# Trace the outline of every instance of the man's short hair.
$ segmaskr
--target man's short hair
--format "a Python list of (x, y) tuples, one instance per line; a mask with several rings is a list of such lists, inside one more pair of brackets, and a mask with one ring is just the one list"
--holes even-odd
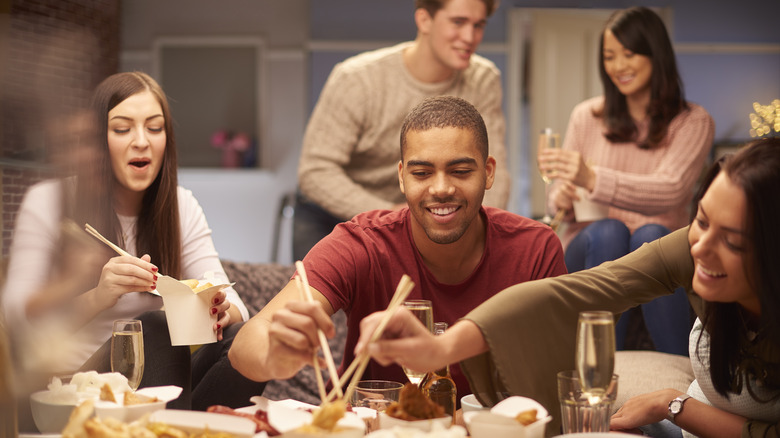
[[(432, 18), (449, 0), (415, 0), (415, 9), (425, 9), (429, 14)], [(500, 0), (481, 0), (485, 5), (488, 18), (492, 15), (497, 7)]]
[(401, 156), (403, 157), (407, 141), (407, 133), (411, 131), (424, 131), (436, 128), (453, 127), (470, 131), (477, 143), (478, 149), (486, 162), (489, 154), (488, 137), (487, 130), (483, 118), (474, 106), (464, 99), (453, 96), (438, 96), (427, 98), (410, 111), (404, 120), (401, 131), (400, 139), (401, 147)]

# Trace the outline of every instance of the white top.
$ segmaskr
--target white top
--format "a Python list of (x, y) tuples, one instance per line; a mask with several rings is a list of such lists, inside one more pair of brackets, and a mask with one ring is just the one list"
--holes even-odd
[[(780, 399), (767, 403), (760, 403), (751, 397), (746, 387), (748, 383), (756, 395), (762, 399), (766, 400), (770, 399), (777, 394), (776, 390), (772, 390), (763, 386), (755, 377), (744, 376), (742, 391), (738, 394), (730, 393), (728, 399), (719, 394), (714, 387), (709, 371), (710, 353), (710, 338), (701, 321), (697, 317), (689, 337), (689, 353), (695, 378), (686, 392), (699, 401), (722, 410), (750, 419), (773, 423), (780, 421)], [(688, 438), (695, 436), (683, 430), (683, 437)], [(698, 340), (701, 333), (701, 341)]]
[[(44, 367), (53, 371), (72, 371), (78, 369), (110, 337), (114, 320), (133, 318), (145, 312), (162, 309), (162, 298), (145, 292), (124, 294), (115, 306), (102, 312), (72, 335), (62, 340), (77, 340), (68, 346), (55, 344), (51, 337), (56, 335), (41, 328), (42, 321), (36, 320), (33, 324), (24, 317), (26, 304), (34, 293), (44, 285), (53, 269), (52, 257), (56, 254), (60, 231), (62, 180), (46, 180), (34, 185), (27, 191), (18, 214), (12, 243), (6, 283), (2, 295), (2, 303), (9, 326), (14, 330), (14, 336), (28, 336), (26, 346), (34, 350), (36, 346), (43, 350), (46, 346), (37, 344), (42, 339), (29, 336), (38, 329), (46, 335), (49, 343), (55, 347), (65, 349), (61, 354), (52, 355), (50, 350), (46, 355), (57, 360)], [(178, 200), (181, 225), (182, 251), (182, 277), (201, 279), (208, 270), (214, 273), (214, 281), (229, 282), (220, 261), (203, 210), (190, 191), (178, 186)], [(136, 256), (135, 239), (135, 217), (119, 216), (123, 234), (127, 236), (125, 250)], [(247, 309), (234, 289), (226, 288), (227, 298), (241, 313), (243, 320), (249, 319)]]

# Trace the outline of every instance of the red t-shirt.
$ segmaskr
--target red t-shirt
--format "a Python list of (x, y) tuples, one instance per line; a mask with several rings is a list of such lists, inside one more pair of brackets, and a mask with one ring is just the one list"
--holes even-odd
[[(485, 249), (482, 259), (472, 274), (460, 284), (451, 285), (439, 283), (425, 265), (413, 241), (408, 207), (398, 211), (376, 210), (357, 215), (350, 221), (337, 225), (331, 233), (312, 248), (304, 259), (309, 283), (328, 299), (334, 310), (345, 309), (348, 326), (344, 357), (339, 373), (354, 360), (354, 350), (359, 334), (359, 323), (366, 315), (386, 309), (403, 274), (408, 274), (416, 285), (407, 299), (427, 299), (433, 302), (434, 322), (446, 322), (450, 326), (484, 301), (509, 286), (526, 281), (565, 274), (566, 270), (560, 240), (549, 227), (538, 222), (497, 208), (482, 207), (481, 213), (486, 218), (487, 228)], [(363, 375), (363, 380), (376, 379), (406, 382), (407, 378), (399, 365), (383, 367), (372, 360)], [(449, 367), (458, 389), (458, 398), (472, 392), (458, 364)]]

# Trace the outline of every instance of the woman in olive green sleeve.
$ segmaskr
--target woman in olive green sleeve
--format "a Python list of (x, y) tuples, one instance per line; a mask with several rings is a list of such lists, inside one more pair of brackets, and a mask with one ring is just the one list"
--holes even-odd
[[(692, 396), (673, 420), (685, 435), (704, 436), (780, 437), (780, 271), (776, 249), (780, 248), (780, 203), (776, 195), (780, 190), (780, 139), (762, 139), (749, 144), (734, 156), (715, 166), (703, 183), (697, 214), (691, 226), (651, 243), (622, 258), (582, 272), (511, 286), (467, 315), (443, 335), (434, 338), (407, 312), (399, 311), (384, 330), (383, 340), (366, 346), (365, 339), (376, 325), (378, 314), (364, 320), (358, 351), (365, 347), (379, 363), (395, 362), (422, 372), (459, 360), (481, 402), (492, 405), (502, 393), (531, 397), (543, 404), (554, 417), (547, 433), (555, 435), (560, 426), (555, 373), (573, 367), (577, 314), (584, 310), (607, 310), (617, 313), (671, 291), (683, 285), (699, 318), (690, 336), (690, 355), (696, 379), (687, 392)], [(666, 421), (669, 402), (682, 394), (670, 389), (631, 398), (611, 419), (612, 429), (630, 429)], [(419, 350), (433, 353), (420, 356)]]

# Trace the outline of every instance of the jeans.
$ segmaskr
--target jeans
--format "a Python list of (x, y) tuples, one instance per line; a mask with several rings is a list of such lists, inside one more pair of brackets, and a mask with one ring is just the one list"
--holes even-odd
[[(615, 219), (603, 219), (588, 225), (570, 243), (565, 254), (565, 262), (569, 273), (597, 266), (606, 261), (616, 260), (640, 247), (643, 243), (650, 242), (664, 236), (670, 232), (666, 227), (656, 224), (648, 224), (639, 228), (632, 234), (623, 223)], [(619, 351), (624, 349), (630, 320), (635, 313), (641, 310), (648, 331), (657, 351), (688, 356), (688, 337), (692, 323), (689, 303), (684, 288), (678, 288), (673, 294), (660, 297), (622, 314), (616, 326), (616, 346)]]
[(336, 225), (344, 221), (338, 217), (334, 216), (315, 203), (299, 193), (296, 195), (296, 202), (293, 220), (293, 256), (294, 260), (302, 260), (308, 252), (314, 245), (331, 232)]
[[(136, 317), (142, 321), (145, 359), (144, 373), (139, 387), (174, 385), (182, 388), (181, 396), (167, 404), (168, 409), (185, 409), (204, 410), (212, 405), (222, 405), (235, 408), (251, 405), (250, 398), (256, 395), (262, 395), (266, 382), (255, 382), (244, 377), (231, 367), (227, 354), (234, 338), (243, 323), (233, 324), (223, 330), (223, 341), (202, 345), (195, 353), (191, 353), (190, 346), (172, 346), (164, 311), (151, 311)], [(80, 371), (95, 370), (101, 373), (110, 372), (110, 339), (81, 367)]]
[(682, 438), (682, 429), (667, 419), (663, 419), (665, 420), (638, 427), (643, 432), (643, 436), (647, 436), (655, 438)]

